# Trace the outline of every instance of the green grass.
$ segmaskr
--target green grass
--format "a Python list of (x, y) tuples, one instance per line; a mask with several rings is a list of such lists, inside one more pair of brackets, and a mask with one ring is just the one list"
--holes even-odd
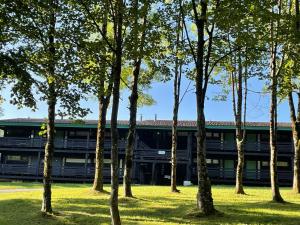
[[(300, 224), (300, 195), (293, 194), (289, 188), (281, 188), (284, 199), (289, 203), (279, 204), (270, 202), (271, 194), (269, 188), (257, 187), (248, 187), (245, 189), (248, 195), (240, 196), (234, 194), (234, 188), (231, 186), (213, 186), (213, 195), (216, 208), (224, 214), (205, 218), (202, 217), (198, 218), (192, 217), (195, 207), (195, 203), (196, 187), (180, 187), (181, 193), (177, 194), (169, 192), (169, 187), (155, 186), (134, 186), (133, 189), (136, 199), (120, 198), (119, 204), (122, 221), (124, 225), (137, 224), (165, 225), (176, 224)], [(30, 192), (0, 193), (0, 225), (33, 225), (37, 224), (50, 225), (66, 224), (67, 225), (87, 225), (110, 224), (109, 204), (109, 194), (95, 194), (90, 189), (90, 185), (86, 184), (55, 184), (53, 187), (53, 207), (56, 212), (54, 216), (44, 216), (40, 213), (41, 199), (42, 192), (39, 190)], [(0, 189), (15, 188), (38, 188), (42, 185), (38, 183), (0, 183)], [(109, 192), (109, 186), (105, 189)]]

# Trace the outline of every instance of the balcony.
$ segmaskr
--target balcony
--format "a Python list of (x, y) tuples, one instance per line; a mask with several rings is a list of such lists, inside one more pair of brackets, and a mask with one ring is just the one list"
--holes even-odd
[[(171, 159), (171, 150), (169, 149), (136, 149), (134, 155), (135, 160), (151, 160), (155, 161), (157, 160), (170, 161)], [(182, 150), (178, 149), (177, 152), (177, 161), (185, 161), (189, 159), (188, 153), (187, 150)]]
[[(38, 137), (39, 138), (27, 138), (7, 137), (1, 137), (0, 140), (0, 147), (15, 148), (33, 148), (42, 149), (45, 147), (46, 143), (46, 139)], [(91, 140), (81, 139), (55, 139), (54, 144), (56, 149), (80, 150), (95, 149), (96, 147), (96, 140), (92, 139)], [(125, 149), (126, 145), (126, 140), (119, 140), (119, 149)], [(105, 140), (104, 147), (107, 149), (111, 147), (111, 141), (109, 140)]]

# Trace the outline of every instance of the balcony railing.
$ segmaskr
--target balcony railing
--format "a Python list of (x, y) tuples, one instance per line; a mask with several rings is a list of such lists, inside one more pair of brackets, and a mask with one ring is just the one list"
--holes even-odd
[[(136, 149), (134, 155), (135, 159), (146, 160), (171, 160), (171, 150), (169, 149)], [(188, 154), (187, 150), (177, 150), (177, 159), (178, 161), (183, 160), (188, 160), (189, 157)]]
[[(41, 137), (33, 138), (4, 137), (0, 137), (0, 147), (17, 148), (44, 148), (46, 143), (46, 139)], [(60, 139), (56, 138), (54, 143), (56, 149), (64, 149), (79, 150), (96, 149), (96, 140), (94, 139), (86, 140), (88, 139)], [(222, 142), (219, 140), (207, 140), (206, 145), (207, 151), (220, 151), (235, 152), (236, 150), (235, 142), (228, 142), (226, 141)], [(269, 152), (269, 142), (262, 142), (258, 143), (256, 142), (250, 143), (249, 142), (245, 144), (245, 152)], [(288, 142), (278, 142), (277, 145), (279, 153), (289, 153), (293, 152), (293, 144)], [(148, 146), (144, 144), (142, 140), (139, 140), (138, 143), (137, 148), (144, 151), (148, 154), (152, 154), (149, 150), (155, 152), (160, 151), (156, 149), (152, 149)], [(126, 145), (126, 140), (122, 139), (123, 140), (119, 140), (119, 149), (125, 149)], [(111, 147), (111, 140), (105, 140), (104, 147), (107, 149)], [(178, 150), (179, 157), (185, 157), (187, 150)], [(171, 150), (164, 150), (167, 156)], [(157, 153), (153, 153), (152, 157)]]
[[(38, 169), (36, 165), (12, 164), (0, 164), (0, 175), (7, 177), (18, 177), (22, 178), (29, 177), (42, 178), (43, 171), (43, 167), (41, 165)], [(53, 167), (52, 174), (53, 178), (58, 178), (62, 179), (64, 178), (69, 179), (76, 178), (80, 179), (85, 178), (92, 179), (94, 175), (94, 166), (89, 165), (85, 166), (81, 165), (79, 166), (73, 166)], [(225, 169), (216, 167), (218, 168), (208, 168), (209, 177), (215, 180), (226, 180), (234, 182), (235, 176), (235, 169)], [(248, 170), (244, 169), (244, 181), (253, 181), (270, 182), (270, 172), (267, 170)], [(288, 182), (292, 181), (293, 173), (292, 171), (288, 171), (278, 170), (278, 180), (281, 182)], [(110, 167), (104, 167), (103, 173), (104, 179), (108, 180), (110, 177)], [(123, 174), (121, 171), (119, 174), (121, 179)]]
[[(44, 148), (46, 144), (46, 139), (44, 138), (28, 138), (6, 137), (1, 137), (0, 140), (0, 147), (29, 148)], [(55, 139), (54, 144), (56, 149), (70, 149), (74, 150), (87, 149), (95, 149), (96, 147), (96, 140), (92, 139), (91, 140), (81, 139)], [(118, 145), (120, 149), (124, 149), (126, 145), (126, 140), (119, 140), (119, 145)], [(106, 148), (110, 148), (111, 144), (111, 140), (105, 140), (104, 147)]]
[[(270, 179), (270, 172), (268, 169), (256, 170), (250, 170), (244, 169), (243, 173), (244, 179), (249, 180), (258, 180), (269, 181)], [(235, 179), (236, 171), (235, 169), (214, 168), (208, 168), (208, 173), (210, 178), (229, 179)], [(278, 180), (281, 181), (291, 181), (293, 177), (293, 171), (280, 170), (276, 173), (278, 173)]]

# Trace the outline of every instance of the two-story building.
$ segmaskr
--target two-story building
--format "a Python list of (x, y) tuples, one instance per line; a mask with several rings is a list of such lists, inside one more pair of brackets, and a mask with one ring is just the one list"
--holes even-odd
[[(4, 179), (29, 180), (41, 180), (43, 171), (44, 147), (47, 139), (41, 134), (41, 127), (45, 123), (45, 119), (6, 119), (0, 121), (0, 178)], [(71, 181), (75, 182), (92, 181), (94, 177), (96, 133), (97, 121), (89, 120), (84, 121), (56, 120), (55, 152), (53, 162), (53, 179), (59, 181)], [(137, 122), (137, 128), (134, 154), (133, 177), (136, 184), (170, 184), (171, 131), (172, 121), (162, 120), (147, 120)], [(207, 133), (206, 149), (208, 172), (213, 183), (235, 183), (235, 169), (237, 161), (237, 153), (235, 145), (235, 127), (233, 122), (207, 121), (206, 125)], [(245, 148), (245, 159), (244, 180), (245, 184), (260, 184), (264, 185), (269, 183), (269, 159), (270, 155), (269, 144), (269, 123), (251, 122), (246, 125), (247, 132)], [(195, 183), (197, 178), (196, 169), (196, 121), (178, 121), (178, 135), (177, 168), (178, 184), (182, 184), (184, 180), (189, 180)], [(278, 177), (281, 185), (291, 185), (292, 181), (293, 157), (293, 145), (290, 124), (286, 123), (278, 123)], [(121, 181), (125, 155), (126, 137), (128, 129), (128, 121), (118, 121), (119, 139), (119, 157), (120, 179)], [(109, 183), (110, 177), (110, 126), (108, 121), (105, 144), (104, 161), (104, 180)]]

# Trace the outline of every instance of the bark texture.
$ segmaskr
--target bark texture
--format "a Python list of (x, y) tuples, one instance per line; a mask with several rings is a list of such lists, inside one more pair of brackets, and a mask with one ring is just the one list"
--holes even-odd
[[(98, 95), (99, 111), (97, 128), (96, 153), (95, 172), (93, 186), (93, 191), (104, 192), (103, 185), (103, 168), (104, 164), (103, 160), (105, 136), (106, 118), (108, 106), (110, 101), (112, 85), (112, 80), (110, 77), (108, 87), (106, 92), (105, 89), (106, 67), (106, 63), (105, 60), (102, 60), (102, 75), (99, 79)], [(107, 27), (108, 7), (108, 3), (107, 1), (105, 6), (106, 10), (104, 17), (102, 28), (102, 34), (106, 39), (107, 33)], [(104, 51), (103, 58), (107, 54)]]
[[(131, 94), (129, 98), (129, 108), (130, 114), (129, 125), (129, 129), (127, 139), (126, 151), (125, 156), (125, 164), (123, 180), (124, 192), (125, 197), (133, 197), (132, 190), (131, 191), (132, 178), (133, 156), (135, 140), (136, 136), (136, 119), (137, 113), (138, 91), (139, 79), (142, 60), (144, 53), (144, 47), (146, 35), (146, 30), (147, 18), (149, 3), (144, 3), (143, 8), (144, 6), (144, 16), (143, 25), (140, 27), (138, 23), (138, 14), (139, 16), (138, 9), (139, 1), (135, 0), (134, 3), (135, 15), (136, 15), (133, 29), (135, 34), (134, 41), (136, 44), (134, 51), (136, 55), (133, 72), (132, 77), (133, 75), (133, 80), (131, 90)], [(139, 34), (141, 34), (141, 37), (139, 41)]]
[[(298, 100), (297, 117), (295, 111), (292, 92), (289, 93), (289, 101), (291, 116), (292, 130), (293, 134), (294, 148), (294, 158), (293, 179), (293, 190), (294, 192), (299, 194), (300, 192), (300, 92), (298, 91)], [(297, 19), (296, 24), (296, 37), (300, 38), (300, 5), (299, 0), (295, 0), (295, 10)]]
[(292, 129), (294, 148), (294, 157), (293, 178), (293, 190), (294, 192), (299, 194), (300, 192), (300, 93), (298, 93), (298, 100), (297, 117), (296, 114), (293, 97), (292, 92), (290, 92), (288, 96), (290, 112), (291, 123)]
[(139, 59), (135, 64), (134, 70), (133, 73), (133, 83), (131, 91), (131, 94), (129, 98), (130, 105), (129, 108), (130, 113), (129, 128), (127, 139), (126, 153), (125, 158), (125, 165), (123, 182), (124, 188), (124, 193), (125, 197), (133, 197), (132, 191), (131, 189), (132, 177), (133, 155), (134, 145), (135, 141), (136, 125), (137, 105), (138, 95), (138, 80), (140, 72), (141, 60)]
[(177, 134), (178, 114), (180, 101), (180, 97), (181, 75), (181, 66), (179, 60), (177, 56), (179, 51), (178, 52), (180, 42), (181, 26), (181, 20), (179, 15), (178, 21), (176, 39), (176, 48), (175, 55), (176, 53), (175, 65), (175, 69), (173, 87), (173, 98), (174, 102), (173, 109), (173, 114), (172, 133), (172, 137), (171, 158), (171, 192), (180, 192), (177, 188)]
[(113, 98), (112, 101), (111, 124), (111, 136), (112, 140), (111, 151), (111, 186), (110, 207), (111, 219), (112, 225), (120, 225), (121, 223), (118, 205), (119, 176), (118, 153), (118, 135), (117, 124), (119, 103), (120, 91), (120, 84), (122, 64), (122, 44), (123, 40), (122, 38), (123, 14), (123, 0), (117, 0), (115, 8), (114, 27), (115, 35), (114, 33), (115, 45), (116, 46), (114, 55), (115, 59), (114, 61), (113, 76), (113, 90), (112, 94)]
[(271, 93), (270, 116), (270, 176), (271, 182), (272, 196), (272, 200), (276, 202), (284, 202), (283, 198), (281, 196), (279, 189), (278, 181), (277, 164), (277, 78), (276, 63), (277, 45), (276, 43), (272, 43), (271, 52)]
[(208, 83), (208, 68), (210, 56), (211, 47), (212, 43), (212, 30), (209, 35), (208, 51), (206, 55), (206, 63), (204, 67), (205, 46), (204, 33), (207, 15), (207, 1), (202, 0), (200, 4), (201, 4), (201, 10), (200, 15), (198, 15), (197, 8), (195, 1), (193, 1), (193, 9), (195, 16), (195, 21), (197, 28), (197, 35), (198, 39), (197, 44), (196, 67), (196, 76), (195, 80), (196, 84), (196, 94), (197, 116), (197, 165), (198, 185), (197, 202), (197, 206), (201, 213), (205, 215), (209, 215), (215, 213), (215, 210), (211, 190), (211, 185), (210, 180), (208, 176), (206, 161), (206, 148), (205, 144), (206, 136), (205, 122), (204, 107), (206, 91)]
[[(47, 132), (47, 142), (45, 148), (44, 162), (43, 181), (43, 197), (41, 211), (47, 213), (52, 213), (51, 197), (52, 193), (51, 194), (52, 170), (52, 164), (54, 148), (55, 123), (55, 114), (56, 98), (55, 83), (54, 79), (55, 75), (55, 41), (54, 37), (55, 33), (55, 28), (56, 20), (55, 13), (54, 10), (51, 14), (49, 26), (49, 36), (48, 34), (49, 47), (48, 51), (49, 51), (48, 82), (48, 86), (47, 101), (48, 109)], [(55, 1), (51, 1), (52, 11), (55, 7)]]
[[(236, 182), (235, 193), (238, 194), (245, 194), (245, 192), (243, 186), (243, 179), (244, 157), (244, 150), (245, 136), (246, 134), (245, 129), (242, 129), (242, 119), (243, 91), (243, 75), (241, 59), (240, 53), (239, 51), (238, 60), (238, 75), (236, 78), (235, 72), (232, 72), (232, 76), (231, 78), (232, 82), (233, 104), (233, 108), (235, 121), (236, 133), (236, 145), (238, 156), (238, 161), (236, 169)], [(244, 122), (245, 124), (246, 112), (246, 99), (247, 91), (245, 91), (244, 99)], [(246, 81), (247, 77), (244, 77), (245, 81), (245, 84), (247, 83)], [(247, 89), (246, 85), (245, 86), (245, 90)], [(236, 97), (237, 94), (237, 99)]]
[(103, 159), (105, 136), (106, 118), (109, 101), (108, 97), (100, 96), (98, 102), (99, 100), (99, 115), (97, 127), (96, 154), (95, 153), (96, 158), (95, 167), (95, 172), (93, 186), (93, 190), (95, 191), (102, 192), (104, 191), (103, 186), (103, 163), (104, 157)]

